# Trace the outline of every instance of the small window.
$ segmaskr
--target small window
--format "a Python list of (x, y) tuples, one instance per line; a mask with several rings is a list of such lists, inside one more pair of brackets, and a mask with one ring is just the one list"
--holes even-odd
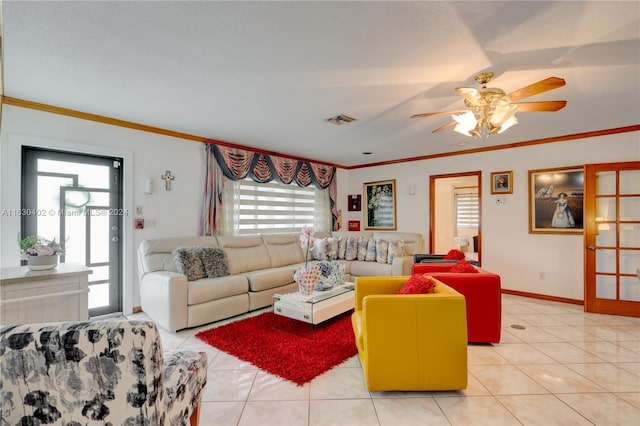
[(470, 229), (475, 229), (479, 228), (479, 198), (477, 194), (477, 189), (473, 190), (466, 189), (468, 190), (455, 190), (455, 203), (456, 225), (457, 229), (465, 228)]

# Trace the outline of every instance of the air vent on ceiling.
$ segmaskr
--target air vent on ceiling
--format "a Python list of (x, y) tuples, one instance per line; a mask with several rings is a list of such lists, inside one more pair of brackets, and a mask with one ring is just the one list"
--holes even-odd
[(326, 121), (327, 121), (336, 125), (338, 125), (347, 124), (357, 120), (357, 119), (354, 118), (344, 114), (341, 114), (327, 119)]

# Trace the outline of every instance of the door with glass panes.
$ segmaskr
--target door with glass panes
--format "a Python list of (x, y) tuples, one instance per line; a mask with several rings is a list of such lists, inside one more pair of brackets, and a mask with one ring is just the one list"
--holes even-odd
[(89, 313), (90, 317), (122, 312), (121, 286), (122, 222), (126, 212), (122, 209), (122, 198), (121, 181), (123, 166), (123, 159), (49, 150), (24, 146), (22, 152), (22, 208), (37, 214), (23, 216), (21, 234), (42, 236), (49, 239), (56, 238), (64, 243), (64, 252), (59, 261), (85, 265), (93, 271), (89, 276)]
[(585, 311), (590, 312), (640, 317), (640, 162), (616, 163), (585, 165)]

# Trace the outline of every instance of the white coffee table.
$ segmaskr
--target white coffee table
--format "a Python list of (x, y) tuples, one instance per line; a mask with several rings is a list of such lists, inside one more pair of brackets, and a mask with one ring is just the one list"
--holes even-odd
[(273, 299), (273, 310), (275, 314), (298, 320), (315, 325), (348, 311), (354, 308), (354, 296), (353, 283), (347, 282), (345, 284), (338, 286), (326, 291), (314, 291), (312, 295), (303, 295), (299, 292), (280, 294), (274, 294)]

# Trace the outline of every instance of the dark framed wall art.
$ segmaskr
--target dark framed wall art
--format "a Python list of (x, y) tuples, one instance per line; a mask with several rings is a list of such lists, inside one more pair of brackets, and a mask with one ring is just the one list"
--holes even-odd
[(397, 230), (396, 215), (396, 180), (387, 180), (385, 181), (380, 181), (364, 183), (363, 193), (365, 210), (364, 219), (364, 229), (379, 230)]
[(560, 234), (579, 234), (583, 232), (583, 206), (584, 172), (583, 167), (577, 166), (573, 167), (529, 170), (529, 233)]

